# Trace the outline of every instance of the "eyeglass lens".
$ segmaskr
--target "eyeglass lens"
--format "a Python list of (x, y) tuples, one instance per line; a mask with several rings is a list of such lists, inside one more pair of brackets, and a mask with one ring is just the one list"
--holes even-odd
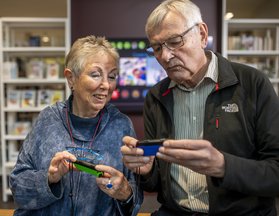
[(189, 32), (196, 26), (199, 24), (195, 24), (185, 31), (180, 35), (178, 36), (172, 37), (166, 40), (165, 42), (151, 45), (146, 50), (148, 54), (155, 55), (160, 55), (162, 51), (163, 47), (163, 45), (170, 50), (174, 50), (178, 48), (183, 46), (184, 44), (184, 42), (183, 37)]

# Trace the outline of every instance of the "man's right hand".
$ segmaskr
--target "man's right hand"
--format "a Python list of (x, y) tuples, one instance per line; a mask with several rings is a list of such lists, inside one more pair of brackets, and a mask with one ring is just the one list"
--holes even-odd
[(138, 140), (134, 138), (129, 136), (125, 136), (122, 140), (125, 145), (121, 146), (121, 150), (123, 157), (123, 162), (126, 167), (132, 171), (138, 174), (144, 175), (148, 175), (151, 171), (155, 157), (153, 156), (143, 156), (144, 151), (140, 148), (136, 148), (136, 145)]

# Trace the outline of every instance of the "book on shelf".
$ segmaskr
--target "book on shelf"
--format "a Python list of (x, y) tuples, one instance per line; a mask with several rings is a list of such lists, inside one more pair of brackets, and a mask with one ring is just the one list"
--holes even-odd
[(37, 102), (37, 106), (42, 108), (47, 106), (50, 105), (51, 95), (51, 90), (43, 89), (39, 89), (38, 92)]
[[(16, 121), (18, 122), (14, 122), (11, 128), (11, 131), (9, 131), (9, 134), (17, 136), (26, 136), (30, 130), (31, 128), (31, 123), (27, 121)], [(17, 142), (15, 141), (11, 141), (8, 146), (8, 160), (14, 162), (16, 161), (19, 153), (19, 147)]]
[(8, 89), (7, 92), (6, 100), (7, 104), (7, 107), (10, 108), (18, 108), (22, 105), (20, 104), (21, 102), (21, 94), (20, 90)]
[(35, 107), (36, 105), (36, 91), (34, 90), (21, 90), (21, 106), (22, 108)]
[(12, 128), (10, 134), (15, 135), (27, 135), (29, 131), (31, 128), (31, 122), (27, 121), (18, 121), (13, 123)]
[(63, 101), (64, 99), (64, 91), (62, 90), (56, 90), (44, 89), (40, 89), (39, 91), (38, 89), (37, 105), (42, 108), (47, 106), (50, 105), (54, 104), (59, 101)]
[(274, 50), (274, 41), (272, 35), (272, 30), (270, 29), (265, 30), (267, 31), (245, 33), (245, 32), (230, 35), (228, 38), (228, 50), (254, 50), (263, 51), (261, 50), (267, 51)]
[(273, 44), (273, 39), (271, 35), (271, 31), (269, 28), (266, 32), (266, 34), (264, 38), (264, 50), (273, 50), (274, 45)]
[(26, 74), (27, 78), (32, 79), (41, 79), (43, 78), (44, 68), (44, 62), (38, 59), (34, 59), (30, 60), (27, 64), (27, 69)]
[(56, 102), (63, 101), (64, 99), (64, 91), (62, 90), (51, 90), (50, 104), (55, 104)]
[(19, 71), (17, 63), (14, 61), (7, 61), (3, 62), (3, 79), (6, 80), (13, 79), (17, 79), (18, 77)]
[(53, 59), (47, 59), (45, 65), (46, 63), (46, 78), (49, 79), (57, 79), (59, 78), (59, 74), (60, 66), (58, 62)]
[(21, 147), (19, 147), (17, 142), (13, 141), (9, 143), (8, 148), (8, 161), (12, 162), (16, 162), (18, 157), (19, 152), (19, 148)]

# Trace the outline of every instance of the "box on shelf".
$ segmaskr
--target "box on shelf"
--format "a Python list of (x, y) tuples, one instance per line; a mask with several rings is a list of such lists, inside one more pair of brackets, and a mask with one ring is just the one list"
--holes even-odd
[(40, 44), (41, 40), (41, 37), (39, 36), (29, 36), (29, 41), (28, 39), (29, 45), (29, 46), (33, 47), (37, 47), (41, 46), (41, 42)]
[(45, 63), (46, 67), (46, 78), (49, 79), (58, 79), (59, 77), (60, 66), (58, 62), (53, 59), (46, 59)]
[(26, 108), (35, 107), (36, 105), (36, 91), (34, 90), (21, 90), (21, 106), (22, 108)]
[(56, 90), (44, 89), (40, 89), (39, 91), (38, 89), (37, 106), (42, 108), (48, 105), (50, 105), (54, 104), (59, 101), (63, 101), (64, 99), (64, 90)]
[(51, 97), (50, 104), (54, 104), (59, 101), (63, 101), (64, 99), (64, 91), (62, 90), (51, 90)]
[(41, 79), (43, 78), (44, 70), (44, 65), (43, 61), (34, 59), (30, 60), (27, 64), (26, 73), (27, 78), (34, 79)]
[(274, 42), (272, 36), (272, 32), (269, 28), (265, 30), (260, 32), (255, 30), (239, 32), (240, 31), (233, 32), (232, 31), (228, 37), (228, 50), (259, 50), (257, 51), (264, 50), (274, 50)]
[(19, 122), (14, 122), (11, 128), (10, 134), (13, 135), (27, 135), (31, 128), (31, 122), (27, 121), (17, 121)]
[(38, 92), (38, 96), (37, 105), (38, 107), (42, 107), (42, 108), (47, 106), (50, 105), (51, 97), (51, 91), (46, 89), (39, 89)]
[(16, 162), (18, 157), (19, 151), (18, 144), (16, 142), (12, 142), (8, 144), (8, 161), (11, 162)]
[(8, 109), (9, 108), (19, 108), (21, 105), (21, 94), (20, 90), (8, 89), (7, 92), (6, 101)]
[(3, 64), (3, 79), (6, 80), (10, 79), (14, 79), (18, 78), (18, 75), (19, 71), (17, 63), (14, 61), (5, 61)]

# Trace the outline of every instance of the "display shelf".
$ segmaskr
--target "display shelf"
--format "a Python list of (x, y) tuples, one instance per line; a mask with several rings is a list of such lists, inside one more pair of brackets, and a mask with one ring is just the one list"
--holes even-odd
[(16, 79), (7, 79), (3, 80), (3, 83), (6, 84), (22, 84), (26, 85), (27, 84), (31, 85), (46, 84), (65, 84), (66, 82), (64, 78), (61, 78), (53, 80), (45, 79), (31, 79), (23, 78), (20, 78)]
[(229, 20), (225, 20), (224, 23), (222, 54), (230, 60), (246, 64), (256, 68), (265, 73), (266, 73), (274, 87), (275, 91), (279, 96), (279, 19), (231, 19)]
[(15, 113), (20, 112), (25, 112), (23, 113), (30, 112), (39, 112), (44, 108), (38, 107), (29, 107), (25, 108), (19, 107), (18, 108), (4, 107), (3, 110), (3, 112), (7, 113), (8, 112), (14, 112), (12, 113), (17, 112)]
[(3, 191), (6, 195), (12, 195), (12, 193), (10, 189), (8, 188)]
[(10, 169), (14, 167), (15, 166), (15, 162), (7, 162), (6, 164), (5, 162), (5, 167), (8, 169)]
[(270, 50), (272, 51), (264, 50), (228, 50), (227, 53), (227, 55), (231, 56), (235, 55), (242, 56), (275, 56), (279, 55), (279, 51), (277, 51), (273, 50), (275, 51)]
[(15, 141), (19, 140), (23, 140), (27, 137), (24, 135), (5, 135), (4, 138), (6, 140), (14, 140)]
[(66, 18), (54, 18), (2, 17), (0, 20), (0, 62), (1, 124), (1, 144), (2, 166), (2, 181), (3, 201), (6, 202), (11, 194), (8, 183), (9, 174), (15, 163), (19, 149), (37, 117), (40, 111), (45, 107), (58, 101), (63, 100), (69, 95), (69, 90), (63, 74), (65, 56), (69, 49), (70, 42), (69, 33), (69, 20)]
[(279, 78), (271, 79), (273, 78), (270, 79), (271, 83), (279, 83)]
[(4, 47), (2, 48), (4, 52), (12, 52), (10, 53), (14, 52), (18, 53), (19, 52), (40, 52), (38, 53), (43, 52), (65, 52), (65, 48), (63, 47)]

